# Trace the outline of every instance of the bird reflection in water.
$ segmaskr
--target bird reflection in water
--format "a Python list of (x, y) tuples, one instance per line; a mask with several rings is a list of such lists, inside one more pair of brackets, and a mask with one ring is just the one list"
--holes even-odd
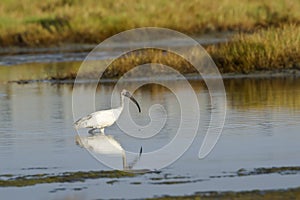
[(86, 136), (82, 136), (76, 135), (75, 140), (77, 145), (88, 150), (93, 152), (97, 154), (108, 155), (122, 155), (123, 170), (128, 171), (130, 171), (139, 160), (141, 156), (142, 152), (142, 146), (137, 156), (134, 159), (134, 160), (129, 163), (127, 163), (126, 154), (125, 150), (122, 147), (119, 142), (115, 140), (113, 136), (109, 135), (101, 134), (102, 133), (98, 134), (95, 134)]

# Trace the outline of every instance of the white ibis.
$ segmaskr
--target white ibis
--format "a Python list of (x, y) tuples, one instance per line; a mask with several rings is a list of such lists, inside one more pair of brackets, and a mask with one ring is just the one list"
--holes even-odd
[(124, 149), (122, 147), (119, 142), (114, 139), (113, 136), (101, 134), (95, 134), (97, 135), (83, 136), (78, 136), (77, 134), (75, 138), (76, 144), (93, 152), (98, 154), (111, 155), (122, 155), (123, 166), (123, 170), (131, 170), (134, 165), (138, 162), (141, 156), (142, 152), (142, 146), (139, 153), (134, 159), (131, 163), (127, 164), (126, 154)]
[(93, 128), (87, 132), (93, 134), (93, 130), (100, 129), (101, 134), (104, 134), (104, 128), (108, 127), (115, 123), (115, 122), (119, 117), (124, 107), (124, 98), (127, 97), (135, 103), (138, 108), (139, 112), (141, 112), (140, 106), (133, 96), (132, 96), (130, 92), (124, 89), (123, 89), (121, 93), (121, 106), (113, 109), (97, 111), (90, 114), (80, 119), (74, 123), (76, 129), (83, 128)]

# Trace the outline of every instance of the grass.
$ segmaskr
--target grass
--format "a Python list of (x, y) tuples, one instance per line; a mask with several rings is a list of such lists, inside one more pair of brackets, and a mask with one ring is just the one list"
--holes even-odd
[[(0, 5), (0, 46), (47, 46), (71, 43), (97, 43), (110, 36), (122, 31), (137, 27), (154, 26), (171, 28), (189, 34), (198, 34), (213, 31), (240, 31), (230, 41), (224, 44), (211, 45), (206, 48), (218, 67), (221, 73), (246, 73), (274, 69), (300, 69), (300, 1), (282, 0), (252, 0), (243, 3), (237, 0), (222, 0), (213, 2), (196, 0), (186, 1), (172, 1), (164, 0), (142, 1), (126, 0), (116, 1), (104, 0), (100, 1), (88, 0), (83, 3), (78, 0), (49, 0), (43, 1), (33, 0), (15, 1), (4, 0)], [(103, 78), (117, 78), (135, 66), (147, 63), (161, 63), (173, 67), (183, 74), (196, 73), (195, 68), (176, 54), (154, 49), (147, 49), (142, 51), (131, 52), (114, 61), (104, 73)], [(71, 67), (69, 74), (66, 69), (64, 74), (47, 73), (46, 79), (75, 79), (77, 66)], [(89, 78), (94, 78), (96, 69), (92, 69), (85, 74)]]
[[(132, 52), (130, 52), (120, 57), (112, 62), (103, 73), (103, 78), (110, 78), (121, 77), (125, 73), (132, 69), (136, 66), (145, 64), (150, 63), (157, 63), (165, 65), (173, 68), (183, 74), (192, 73), (196, 73), (197, 71), (193, 66), (179, 55), (168, 51), (158, 49), (154, 49), (148, 48), (150, 49), (145, 49), (139, 50)], [(154, 67), (152, 67), (151, 74), (160, 73), (161, 75), (165, 73), (168, 74), (167, 72), (164, 72), (162, 68), (157, 65)], [(134, 72), (134, 77), (143, 77), (148, 76), (143, 70)]]
[(210, 176), (210, 178), (230, 178), (240, 176), (253, 176), (270, 174), (274, 174), (276, 173), (282, 175), (286, 175), (299, 174), (300, 172), (300, 167), (298, 166), (285, 166), (283, 167), (264, 167), (256, 168), (249, 170), (242, 168), (235, 172), (225, 172), (221, 175), (214, 176)]
[[(215, 62), (221, 73), (249, 73), (257, 71), (278, 70), (300, 69), (300, 26), (293, 24), (287, 24), (276, 28), (272, 27), (263, 30), (259, 30), (251, 34), (242, 33), (234, 36), (229, 42), (207, 46), (206, 50)], [(193, 74), (197, 73), (196, 69), (179, 55), (164, 50), (152, 49), (143, 49), (132, 52), (129, 52), (113, 61), (104, 72), (102, 78), (118, 78), (136, 66), (148, 63), (160, 63), (172, 67), (177, 70), (182, 74)], [(38, 79), (59, 80), (74, 79), (81, 63), (78, 62), (68, 63), (60, 63), (38, 64), (34, 65), (30, 64), (26, 64), (26, 69), (15, 65), (8, 68), (0, 68), (0, 81), (7, 79), (13, 74), (9, 71), (16, 69), (20, 72), (15, 76), (9, 80), (22, 80), (35, 79), (34, 73)], [(107, 61), (99, 61), (96, 68), (91, 67), (85, 70), (84, 78), (98, 78), (100, 68), (106, 67)], [(153, 68), (154, 72), (162, 74), (165, 72), (159, 68)], [(142, 74), (135, 74), (135, 77), (139, 76), (141, 77), (148, 76), (142, 71), (136, 71)], [(188, 56), (200, 56), (191, 54)]]
[(255, 169), (250, 171), (243, 168), (238, 170), (237, 173), (238, 176), (244, 176), (255, 175), (266, 174), (277, 173), (282, 175), (295, 174), (299, 173), (300, 171), (300, 167), (298, 166), (288, 166), (284, 167), (279, 167), (263, 168), (265, 167), (259, 168), (255, 168)]
[(92, 171), (84, 172), (78, 171), (80, 172), (65, 172), (61, 174), (57, 175), (45, 174), (39, 174), (22, 176), (18, 176), (14, 178), (10, 178), (7, 180), (0, 180), (0, 187), (21, 187), (34, 185), (38, 184), (49, 183), (57, 183), (85, 181), (87, 179), (111, 178), (131, 177), (135, 176), (135, 174), (127, 172), (121, 171)]
[(207, 49), (219, 68), (221, 72), (225, 73), (230, 72), (234, 72), (247, 73), (259, 70), (280, 69), (285, 69), (300, 68), (300, 26), (291, 24), (287, 25), (284, 25), (277, 28), (272, 27), (265, 30), (260, 30), (252, 34), (239, 34), (233, 37), (231, 41), (225, 44), (211, 46)]
[(13, 0), (2, 0), (0, 6), (0, 46), (7, 46), (15, 45), (20, 46), (45, 46), (69, 43), (98, 43), (104, 39), (119, 32), (133, 28), (149, 26), (154, 26), (170, 28), (189, 34), (196, 34), (214, 31), (252, 31), (258, 28), (271, 26), (276, 27), (288, 23), (300, 24), (300, 2), (288, 0), (272, 0), (274, 1), (262, 0), (243, 1), (235, 0), (206, 1), (196, 0), (187, 1), (173, 0), (175, 1), (165, 0), (139, 1), (129, 0), (114, 1), (106, 0), (99, 1), (95, 0), (88, 0), (84, 1), (76, 0), (47, 0), (43, 1), (35, 0), (25, 0), (21, 1)]
[[(300, 69), (300, 26), (293, 24), (288, 24), (276, 28), (272, 27), (249, 34), (242, 33), (234, 36), (229, 42), (216, 45), (211, 45), (205, 48), (214, 61), (221, 73), (248, 73), (256, 71), (264, 71), (272, 69), (282, 70), (289, 69)], [(150, 49), (146, 49), (135, 52), (131, 52), (114, 61), (107, 69), (104, 74), (104, 77), (109, 78), (117, 77), (121, 76), (135, 66), (147, 63), (160, 63), (172, 67), (183, 74), (197, 73), (196, 69), (188, 62), (178, 55), (173, 53), (160, 50)], [(196, 56), (191, 53), (191, 57)], [(162, 71), (157, 72), (162, 73)]]

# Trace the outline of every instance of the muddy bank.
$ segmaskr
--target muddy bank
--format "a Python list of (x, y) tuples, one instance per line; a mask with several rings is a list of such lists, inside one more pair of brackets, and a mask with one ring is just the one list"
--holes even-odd
[[(255, 71), (247, 74), (243, 73), (227, 73), (221, 74), (223, 79), (229, 79), (256, 78), (270, 78), (283, 77), (287, 77), (300, 78), (300, 69), (287, 69), (285, 70), (273, 70)], [(56, 77), (51, 75), (49, 76), (45, 75), (44, 78), (38, 79), (40, 78), (34, 79), (19, 79), (21, 80), (14, 79), (5, 81), (6, 83), (15, 84), (23, 84), (40, 83), (63, 84), (74, 84), (76, 77), (76, 72), (73, 72), (71, 76), (67, 76), (65, 75)], [(77, 80), (76, 79), (77, 83), (87, 84), (96, 82), (103, 83), (116, 83), (120, 78), (109, 78), (101, 77), (98, 81), (98, 77), (95, 76), (96, 73), (91, 73), (91, 75)], [(163, 74), (157, 77), (151, 77), (151, 78), (143, 76), (138, 78), (126, 79), (127, 81), (134, 82), (154, 80), (163, 80), (167, 81), (172, 80), (183, 80), (180, 77), (164, 75)], [(184, 77), (188, 80), (203, 80), (203, 77), (196, 73), (190, 73), (188, 74), (184, 74)], [(214, 78), (215, 76), (208, 77), (206, 78)]]

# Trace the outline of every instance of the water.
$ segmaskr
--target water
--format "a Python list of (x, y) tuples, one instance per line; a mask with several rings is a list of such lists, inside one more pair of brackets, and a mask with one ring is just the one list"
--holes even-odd
[[(209, 120), (210, 107), (209, 102), (209, 94), (202, 81), (194, 81), (190, 82), (197, 94), (201, 113), (200, 129), (193, 143), (183, 156), (171, 165), (162, 169), (159, 174), (153, 173), (141, 175), (131, 178), (87, 180), (84, 182), (45, 184), (23, 187), (14, 187), (0, 188), (1, 198), (10, 199), (69, 199), (126, 198), (139, 198), (166, 195), (181, 195), (192, 194), (199, 191), (234, 191), (258, 189), (282, 189), (300, 186), (300, 174), (281, 175), (276, 173), (246, 176), (236, 176), (235, 172), (241, 168), (250, 169), (262, 167), (300, 166), (299, 142), (300, 138), (300, 79), (290, 77), (273, 78), (225, 79), (225, 84), (227, 95), (227, 112), (226, 121), (221, 138), (209, 156), (202, 160), (197, 159), (198, 152)], [(72, 125), (73, 121), (72, 112), (72, 84), (35, 83), (29, 84), (23, 84), (9, 83), (0, 85), (0, 174), (26, 175), (42, 173), (57, 174), (70, 171), (108, 170), (109, 168), (100, 163), (86, 151), (75, 144), (75, 132)], [(140, 125), (144, 125), (149, 122), (148, 109), (154, 104), (162, 104), (168, 113), (167, 124), (159, 134), (152, 138), (146, 140), (134, 139), (122, 133), (115, 124), (106, 130), (107, 134), (111, 134), (127, 150), (138, 152), (141, 145), (145, 154), (165, 145), (173, 138), (180, 120), (180, 111), (179, 104), (174, 95), (167, 89), (158, 85), (148, 85), (139, 89), (134, 95), (140, 103), (143, 113), (138, 114), (134, 105), (130, 105), (133, 119)], [(110, 108), (110, 95), (114, 86), (111, 82), (98, 86), (96, 100), (96, 108), (101, 109)], [(171, 81), (179, 92), (184, 92), (186, 88), (178, 81)], [(83, 97), (92, 88), (87, 84), (82, 84)], [(143, 153), (141, 159), (135, 167), (146, 167), (148, 163), (143, 162)], [(134, 87), (135, 81), (124, 85), (129, 90)], [(181, 139), (190, 139), (191, 135), (187, 130), (186, 136)]]

